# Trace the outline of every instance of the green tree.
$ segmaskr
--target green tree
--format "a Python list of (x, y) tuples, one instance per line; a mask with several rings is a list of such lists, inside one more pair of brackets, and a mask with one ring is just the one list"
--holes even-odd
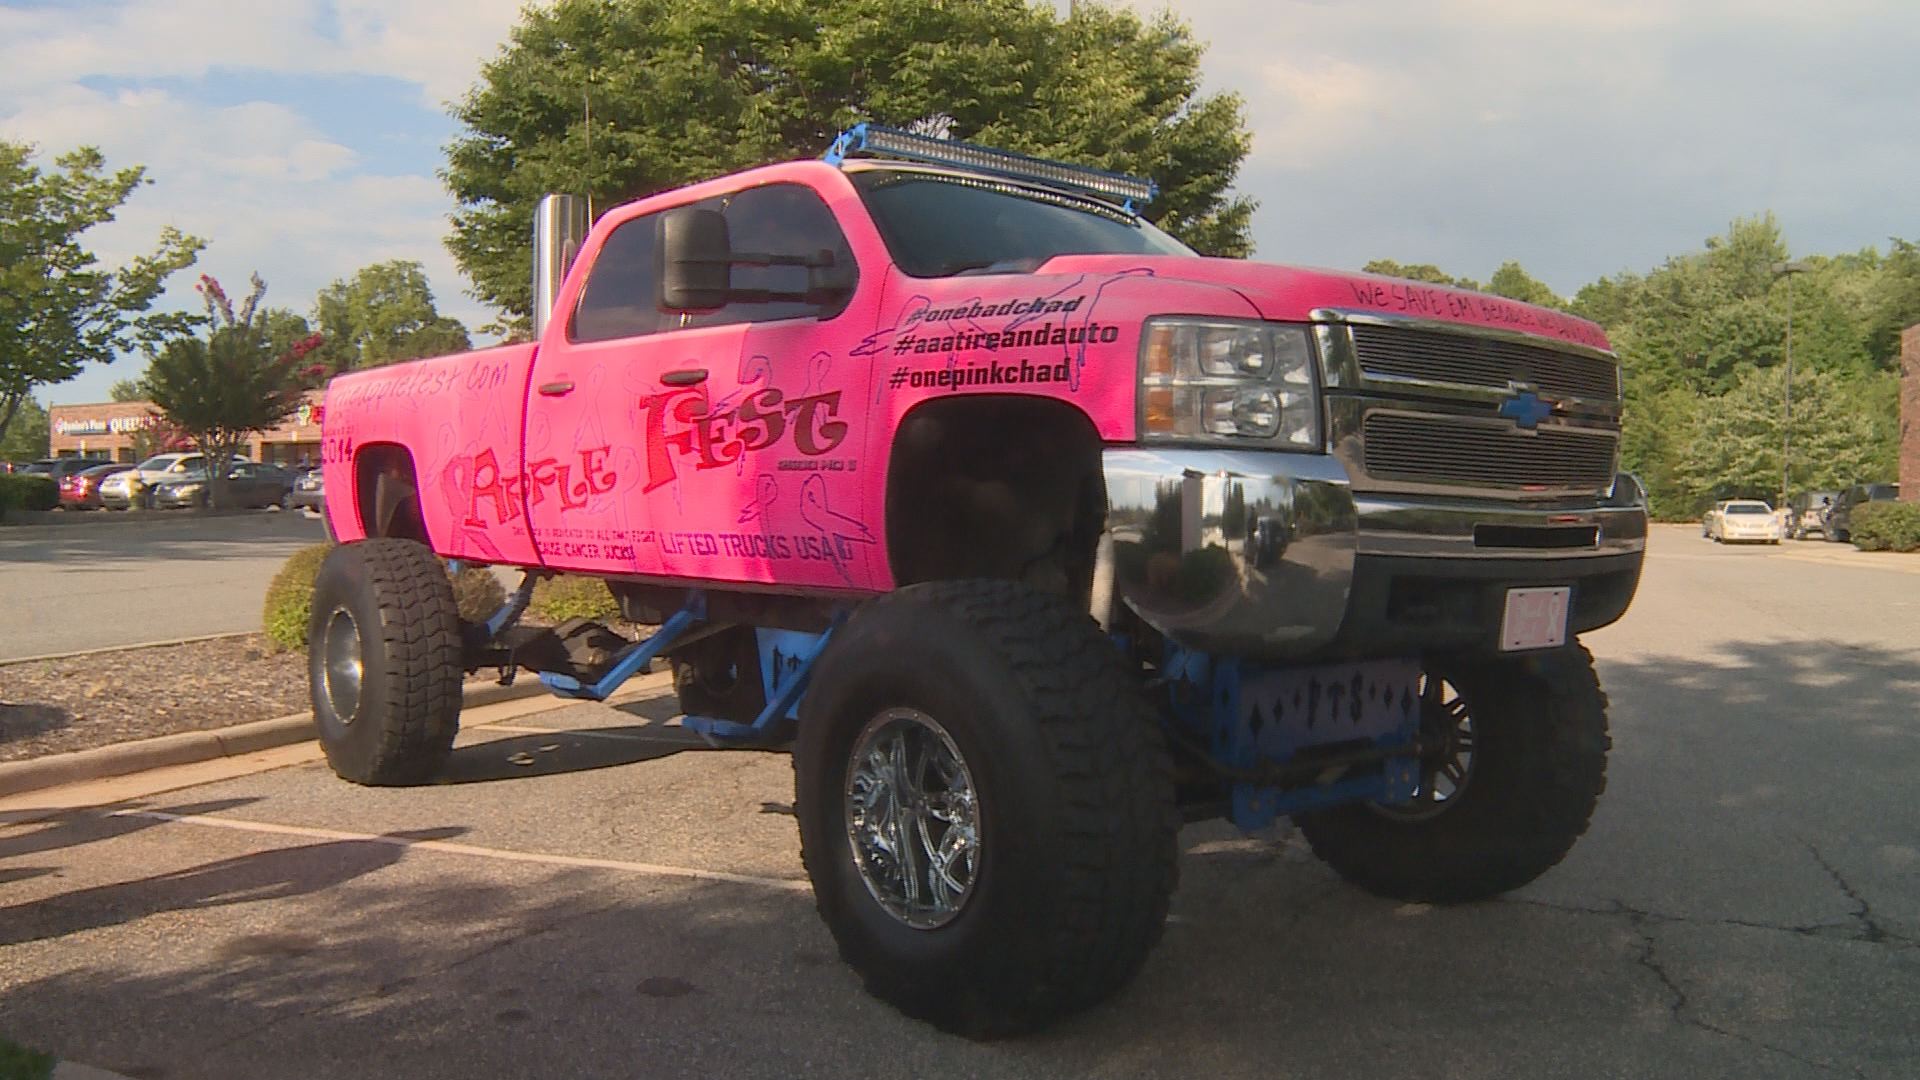
[[(1673, 476), (1697, 509), (1716, 498), (1753, 497), (1777, 499), (1782, 481), (1783, 367), (1743, 371), (1727, 394), (1701, 404)], [(1870, 383), (1823, 370), (1796, 369), (1793, 381), (1792, 441), (1793, 489), (1838, 489), (1866, 477), (1880, 475), (1891, 462), (1890, 446), (1876, 439)]]
[(1518, 262), (1508, 261), (1498, 268), (1487, 283), (1486, 290), (1492, 294), (1532, 304), (1563, 310), (1568, 308), (1567, 302), (1556, 294), (1551, 288), (1531, 276)]
[(36, 387), (70, 380), (89, 362), (105, 363), (121, 352), (154, 344), (187, 328), (191, 318), (181, 313), (147, 313), (169, 275), (193, 263), (204, 242), (164, 228), (153, 251), (117, 269), (104, 268), (83, 241), (86, 230), (109, 221), (146, 179), (140, 166), (107, 173), (103, 156), (93, 148), (82, 148), (56, 158), (55, 169), (43, 171), (33, 163), (32, 147), (0, 140), (0, 438), (4, 436)]
[(1920, 245), (1894, 237), (1891, 250), (1869, 290), (1864, 332), (1869, 359), (1876, 368), (1891, 370), (1898, 367), (1900, 334), (1905, 327), (1920, 323)]
[(334, 281), (317, 296), (313, 321), (326, 340), (314, 357), (335, 372), (461, 352), (471, 347), (468, 332), (458, 320), (439, 314), (423, 268), (419, 262), (396, 260), (365, 266), (348, 279)]
[(599, 208), (763, 162), (819, 154), (839, 131), (862, 119), (898, 125), (940, 116), (950, 136), (1155, 177), (1163, 191), (1144, 213), (1208, 254), (1245, 256), (1253, 202), (1228, 190), (1250, 145), (1237, 95), (1199, 93), (1201, 44), (1168, 12), (1144, 20), (1130, 11), (1081, 2), (1064, 19), (1049, 6), (1016, 0), (560, 0), (550, 7), (528, 7), (510, 42), (453, 112), (468, 131), (451, 146), (444, 177), (459, 202), (449, 246), (480, 298), (522, 325), (530, 304), (527, 245), (534, 203), (547, 191), (580, 191)]
[(274, 427), (296, 411), (320, 370), (306, 357), (322, 343), (315, 334), (284, 350), (277, 349), (269, 337), (269, 320), (258, 304), (266, 286), (256, 273), (247, 299), (236, 309), (216, 279), (203, 275), (198, 286), (207, 308), (207, 336), (170, 339), (151, 359), (146, 381), (162, 417), (189, 437), (206, 462), (211, 506), (224, 506), (228, 462), (252, 434)]
[(1377, 259), (1364, 264), (1363, 272), (1432, 284), (1479, 291), (1484, 286), (1472, 279), (1450, 275), (1433, 264), (1402, 264), (1390, 259)]
[(27, 461), (40, 459), (49, 455), (50, 441), (50, 424), (48, 412), (36, 401), (30, 397), (22, 400), (17, 407), (15, 421), (0, 438), (0, 461)]
[(143, 376), (139, 379), (123, 379), (115, 381), (109, 389), (110, 401), (122, 403), (137, 402), (149, 400), (149, 391)]

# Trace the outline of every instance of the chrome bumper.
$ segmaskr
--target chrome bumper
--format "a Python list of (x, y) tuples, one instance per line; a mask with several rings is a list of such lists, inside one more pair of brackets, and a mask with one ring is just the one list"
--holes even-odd
[(1568, 584), (1576, 588), (1571, 630), (1581, 633), (1619, 618), (1636, 587), (1647, 534), (1644, 508), (1562, 499), (1535, 505), (1463, 498), (1355, 493), (1340, 462), (1328, 456), (1211, 449), (1105, 450), (1112, 593), (1154, 629), (1187, 645), (1227, 653), (1289, 659), (1325, 656), (1402, 655), (1426, 650), (1489, 648), (1499, 631), (1499, 597), (1517, 585)]

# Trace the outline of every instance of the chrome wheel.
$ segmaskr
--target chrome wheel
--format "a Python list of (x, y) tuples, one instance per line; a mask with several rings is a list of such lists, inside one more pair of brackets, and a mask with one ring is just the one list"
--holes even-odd
[(1452, 683), (1429, 672), (1422, 675), (1420, 737), (1427, 750), (1421, 757), (1418, 785), (1411, 801), (1399, 805), (1371, 804), (1378, 813), (1401, 820), (1419, 820), (1433, 817), (1448, 810), (1469, 785), (1473, 774), (1475, 732), (1469, 704)]
[(363, 672), (361, 641), (356, 622), (348, 610), (343, 607), (335, 610), (329, 619), (324, 634), (321, 677), (324, 694), (335, 717), (342, 725), (351, 724), (356, 717), (360, 701)]
[(969, 770), (950, 735), (931, 717), (915, 709), (894, 707), (870, 720), (855, 739), (844, 790), (845, 825), (854, 863), (869, 893), (894, 918), (915, 929), (935, 929), (956, 918), (971, 894), (980, 863), (981, 842), (976, 793)]

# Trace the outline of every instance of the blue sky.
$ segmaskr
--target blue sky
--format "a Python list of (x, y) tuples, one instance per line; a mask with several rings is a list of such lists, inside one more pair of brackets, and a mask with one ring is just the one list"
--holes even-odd
[[(1375, 257), (1429, 263), (1482, 280), (1511, 258), (1564, 294), (1619, 270), (1644, 271), (1722, 231), (1733, 218), (1774, 210), (1796, 255), (1848, 251), (1920, 235), (1920, 4), (1899, 0), (1594, 0), (1190, 0), (1175, 7), (1208, 43), (1208, 86), (1242, 93), (1255, 144), (1238, 186), (1261, 201), (1253, 229), (1260, 259), (1353, 269)], [(403, 257), (424, 263), (443, 310), (473, 324), (486, 321), (442, 245), (452, 204), (434, 174), (455, 127), (443, 107), (467, 88), (515, 21), (521, 0), (138, 0), (0, 0), (0, 137), (35, 142), (48, 157), (83, 142), (100, 146), (113, 164), (145, 163), (153, 180), (94, 241), (110, 261), (136, 254), (168, 223), (212, 241), (199, 266), (238, 290), (255, 269), (269, 282), (268, 302), (305, 311), (318, 289), (370, 262)], [(102, 400), (111, 381), (139, 374), (140, 360), (129, 357), (41, 394), (52, 403)], [(168, 294), (171, 304), (193, 306), (190, 274)]]

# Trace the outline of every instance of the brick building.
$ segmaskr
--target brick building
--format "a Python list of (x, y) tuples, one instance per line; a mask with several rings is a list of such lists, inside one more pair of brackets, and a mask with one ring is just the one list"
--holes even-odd
[[(148, 402), (112, 402), (95, 404), (55, 405), (49, 408), (50, 451), (53, 456), (104, 456), (120, 462), (133, 462), (137, 453), (136, 437), (155, 422), (155, 409)], [(255, 460), (285, 464), (318, 463), (319, 453), (322, 391), (309, 391), (300, 410), (280, 426), (251, 438), (243, 453)]]
[(1899, 480), (1903, 500), (1920, 501), (1920, 323), (1903, 330), (1901, 345), (1901, 369)]

